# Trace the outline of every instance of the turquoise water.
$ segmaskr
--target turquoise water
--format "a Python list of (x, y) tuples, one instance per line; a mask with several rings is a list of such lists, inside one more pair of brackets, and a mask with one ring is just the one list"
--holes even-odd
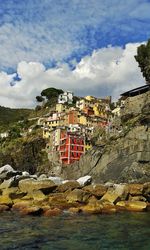
[(73, 215), (65, 214), (58, 217), (53, 217), (49, 218), (43, 217), (32, 217), (28, 216), (22, 217), (17, 214), (7, 213), (0, 214), (0, 250), (22, 249), (61, 250), (94, 250), (113, 249), (117, 250), (124, 249), (128, 249), (135, 250), (140, 249), (150, 250), (150, 213), (124, 213), (112, 215), (93, 215), (89, 216), (81, 215)]

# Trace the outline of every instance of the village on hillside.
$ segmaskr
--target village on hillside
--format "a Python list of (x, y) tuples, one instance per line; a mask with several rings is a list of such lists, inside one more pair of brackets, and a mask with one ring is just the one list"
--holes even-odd
[(73, 106), (73, 93), (68, 91), (59, 95), (57, 104), (54, 110), (46, 117), (41, 119), (41, 123), (43, 128), (43, 137), (49, 139), (49, 143), (47, 145), (48, 158), (52, 161), (57, 159), (59, 161), (64, 164), (70, 164), (77, 160), (88, 150), (92, 147), (91, 143), (91, 139), (93, 134), (94, 128), (98, 126), (104, 128), (108, 127), (111, 119), (111, 112), (110, 107), (111, 101), (111, 97), (107, 97), (102, 99), (91, 96), (87, 96), (84, 98), (80, 98)]
[[(49, 161), (54, 162), (60, 162), (61, 164), (68, 165), (74, 162), (79, 160), (82, 155), (92, 148), (92, 140), (95, 130), (100, 129), (104, 131), (106, 135), (114, 134), (118, 134), (122, 132), (122, 125), (120, 121), (121, 115), (130, 112), (130, 113), (135, 112), (134, 113), (138, 112), (138, 108), (140, 111), (143, 96), (142, 94), (150, 90), (150, 85), (145, 85), (138, 88), (130, 90), (122, 94), (120, 99), (115, 103), (111, 101), (111, 95), (104, 98), (99, 98), (91, 96), (81, 97), (74, 97), (74, 93), (70, 91), (66, 91), (60, 94), (59, 94), (56, 105), (51, 109), (46, 114), (39, 117), (32, 118), (28, 119), (35, 122), (34, 125), (28, 128), (28, 131), (23, 131), (19, 134), (23, 137), (32, 132), (35, 125), (42, 131), (43, 137), (47, 141), (46, 150), (48, 157)], [(0, 134), (0, 138), (7, 138), (9, 135), (9, 131)]]
[[(69, 91), (63, 92), (65, 93), (59, 95), (57, 103), (54, 110), (45, 117), (38, 120), (38, 124), (42, 126), (43, 132), (43, 137), (48, 139), (47, 150), (49, 161), (58, 161), (63, 164), (70, 164), (80, 159), (80, 157), (92, 147), (91, 139), (95, 130), (101, 128), (105, 130), (106, 134), (115, 133), (119, 133), (122, 131), (122, 127), (119, 121), (121, 114), (126, 112), (129, 108), (131, 111), (136, 112), (133, 108), (137, 109), (137, 104), (136, 100), (137, 96), (142, 97), (142, 93), (149, 91), (149, 86), (145, 85), (143, 86), (129, 91), (122, 94), (118, 102), (112, 104), (111, 100), (111, 96), (103, 98), (98, 98), (91, 96), (87, 96), (83, 98), (79, 98), (73, 106), (73, 93)], [(140, 101), (139, 103), (139, 109), (140, 107)]]

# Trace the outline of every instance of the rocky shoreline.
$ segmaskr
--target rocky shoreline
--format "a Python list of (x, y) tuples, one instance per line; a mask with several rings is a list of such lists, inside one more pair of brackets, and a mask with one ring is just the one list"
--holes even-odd
[(137, 212), (150, 211), (150, 182), (142, 184), (133, 183), (131, 184), (124, 183), (120, 184), (107, 183), (103, 184), (93, 184), (91, 176), (86, 176), (82, 177), (77, 180), (63, 180), (59, 177), (49, 177), (44, 174), (38, 177), (35, 175), (31, 175), (27, 172), (23, 172), (15, 171), (10, 165), (6, 165), (0, 168), (0, 212), (9, 211), (16, 211), (23, 215), (32, 215), (55, 216), (67, 211), (67, 212), (72, 213), (100, 214), (105, 213), (108, 214), (125, 211)]

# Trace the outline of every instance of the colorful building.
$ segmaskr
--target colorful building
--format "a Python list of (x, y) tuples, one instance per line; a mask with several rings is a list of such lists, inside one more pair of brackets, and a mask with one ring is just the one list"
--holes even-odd
[(58, 99), (58, 103), (61, 104), (66, 104), (64, 103), (71, 104), (73, 103), (73, 92), (69, 91), (67, 91), (59, 95)]
[(67, 131), (63, 131), (61, 132), (60, 141), (60, 146), (59, 150), (60, 154), (60, 159), (61, 163), (66, 164), (70, 164), (74, 162), (74, 161), (78, 161), (82, 155), (83, 155), (85, 150), (84, 147), (85, 141), (84, 137), (77, 134), (68, 132)]

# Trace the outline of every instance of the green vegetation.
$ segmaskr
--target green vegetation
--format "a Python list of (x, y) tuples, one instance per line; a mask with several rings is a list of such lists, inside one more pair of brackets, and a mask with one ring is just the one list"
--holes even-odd
[(147, 84), (150, 84), (150, 38), (146, 44), (142, 44), (142, 45), (138, 47), (137, 52), (137, 56), (136, 54), (135, 58), (138, 63), (144, 78), (145, 78)]
[(29, 109), (13, 109), (0, 106), (0, 132), (7, 131), (12, 125), (13, 124), (16, 122), (21, 121), (25, 121), (29, 116), (30, 115), (33, 113), (33, 110)]
[[(44, 107), (50, 107), (54, 106), (57, 102), (58, 96), (64, 92), (62, 89), (57, 89), (52, 87), (50, 88), (44, 89), (41, 93), (41, 95), (40, 96), (36, 96), (36, 101), (40, 103), (44, 102), (43, 103)], [(39, 106), (39, 104), (37, 109), (39, 110), (40, 109)]]

